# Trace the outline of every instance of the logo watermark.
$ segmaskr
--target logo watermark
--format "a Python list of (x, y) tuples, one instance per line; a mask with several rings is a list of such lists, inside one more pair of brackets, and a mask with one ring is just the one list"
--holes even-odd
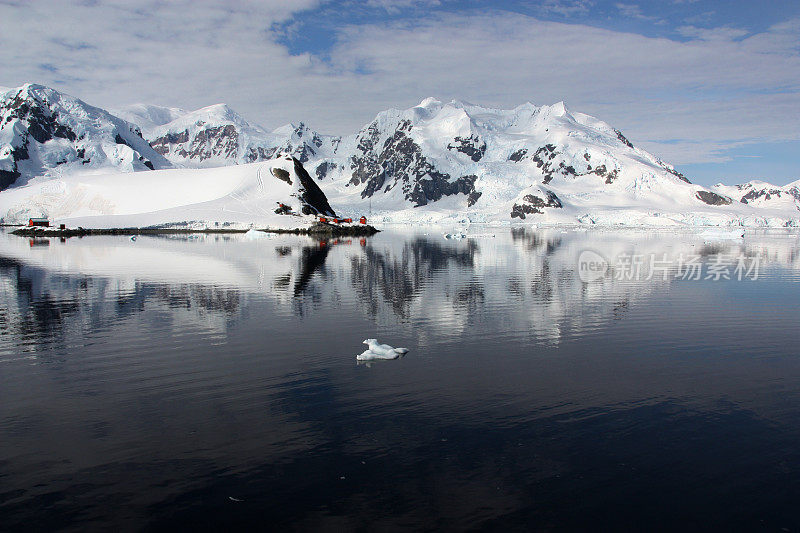
[(610, 262), (597, 252), (585, 249), (578, 257), (577, 271), (580, 280), (587, 283), (604, 278), (609, 278), (620, 281), (633, 281), (666, 280), (673, 279), (691, 281), (709, 280), (713, 281), (728, 280), (758, 280), (761, 258), (757, 255), (748, 256), (743, 254), (735, 255), (718, 254), (711, 256), (704, 256), (697, 254), (681, 254), (676, 257), (669, 257), (665, 254), (637, 254), (623, 253), (618, 255)]
[(604, 277), (609, 268), (609, 262), (602, 256), (596, 252), (589, 250), (585, 250), (580, 255), (578, 259), (578, 273), (580, 280), (587, 283)]

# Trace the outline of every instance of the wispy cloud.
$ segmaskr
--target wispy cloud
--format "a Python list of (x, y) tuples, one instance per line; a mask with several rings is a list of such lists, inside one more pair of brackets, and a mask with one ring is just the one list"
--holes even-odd
[[(694, 38), (684, 42), (518, 17), (511, 19), (489, 13), (480, 17), (437, 18), (412, 28), (400, 25), (343, 28), (340, 43), (332, 54), (334, 70), (345, 72), (361, 61), (374, 66), (373, 82), (394, 84), (393, 99), (410, 105), (420, 92), (434, 94), (444, 98), (464, 98), (493, 105), (510, 106), (529, 99), (546, 104), (565, 99), (572, 108), (592, 113), (624, 129), (629, 136), (647, 143), (659, 154), (680, 163), (718, 160), (731, 143), (751, 142), (755, 139), (800, 139), (800, 122), (785, 117), (797, 117), (800, 106), (800, 56), (786, 51), (786, 29), (782, 25), (742, 40), (739, 33), (719, 31), (713, 40)], [(681, 150), (663, 140), (686, 139)], [(776, 48), (784, 50), (781, 54), (765, 53)]]
[[(515, 13), (481, 10), (458, 14), (433, 11), (422, 16), (341, 26), (333, 36), (334, 46), (320, 54), (291, 54), (278, 40), (280, 32), (298, 31), (292, 15), (320, 4), (317, 0), (215, 3), (153, 0), (137, 4), (119, 0), (70, 5), (53, 0), (21, 5), (0, 4), (0, 20), (7, 21), (0, 36), (0, 84), (17, 85), (30, 80), (53, 85), (97, 105), (111, 108), (136, 101), (191, 108), (225, 101), (253, 121), (272, 127), (300, 119), (325, 132), (349, 133), (370, 120), (379, 109), (413, 106), (426, 96), (466, 99), (482, 104), (509, 107), (529, 100), (541, 104), (565, 100), (572, 109), (593, 114), (624, 130), (628, 137), (674, 163), (716, 161), (732, 145), (760, 140), (800, 140), (800, 20), (791, 20), (754, 34), (728, 27), (704, 29), (687, 26), (681, 29), (683, 41), (655, 38), (572, 23), (548, 22)], [(584, 13), (590, 2), (548, 1), (537, 5), (554, 13)], [(46, 38), (31, 38), (30, 28), (38, 24)], [(58, 73), (42, 69), (41, 65), (57, 66)]]
[(560, 15), (565, 17), (579, 14), (583, 15), (588, 13), (594, 2), (590, 0), (544, 0), (538, 3), (539, 11), (543, 13)]
[(644, 14), (640, 6), (636, 4), (616, 3), (615, 6), (623, 17), (638, 19), (640, 20), (655, 21), (659, 20), (659, 17), (653, 16), (649, 16)]
[(707, 41), (721, 41), (721, 42), (738, 40), (746, 36), (749, 32), (741, 29), (728, 27), (705, 28), (701, 28), (693, 26), (685, 26), (677, 28), (678, 33), (686, 37)]
[(383, 9), (388, 12), (393, 13), (398, 13), (407, 8), (414, 7), (432, 7), (441, 5), (441, 1), (437, 0), (365, 0), (364, 4), (369, 7)]

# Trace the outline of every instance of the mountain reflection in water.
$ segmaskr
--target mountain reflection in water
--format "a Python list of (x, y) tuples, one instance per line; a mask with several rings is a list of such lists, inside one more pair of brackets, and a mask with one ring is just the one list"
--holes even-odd
[[(691, 231), (470, 228), (465, 239), (444, 239), (442, 232), (386, 231), (371, 238), (315, 240), (293, 234), (249, 239), (241, 235), (95, 237), (38, 244), (0, 232), (0, 523), (9, 530), (270, 526), (298, 529), (555, 529), (680, 527), (797, 529), (800, 525), (794, 507), (800, 495), (800, 372), (800, 239), (792, 232), (699, 234)], [(411, 349), (404, 358), (363, 367), (354, 360), (366, 337)], [(610, 263), (587, 281), (580, 265), (585, 252)], [(681, 268), (691, 257), (704, 267), (698, 280), (681, 276)], [(759, 271), (736, 280), (736, 261)], [(728, 278), (713, 279), (723, 265)]]

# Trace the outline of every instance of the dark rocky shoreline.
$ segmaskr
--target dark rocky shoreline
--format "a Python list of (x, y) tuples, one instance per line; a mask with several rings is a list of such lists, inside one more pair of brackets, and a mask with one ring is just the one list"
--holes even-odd
[(325, 237), (331, 237), (350, 236), (354, 237), (369, 236), (373, 235), (379, 232), (375, 227), (368, 225), (339, 226), (331, 224), (316, 223), (308, 228), (286, 229), (262, 230), (269, 233), (288, 234), (305, 235)]
[[(62, 238), (108, 235), (160, 235), (183, 234), (228, 234), (245, 233), (249, 230), (241, 229), (203, 229), (173, 228), (117, 228), (101, 229), (71, 228), (65, 229), (34, 227), (25, 227), (11, 232), (14, 235), (26, 237), (64, 237)], [(257, 229), (267, 233), (303, 235), (327, 237), (352, 236), (372, 236), (380, 231), (369, 225), (347, 226), (341, 226), (330, 224), (316, 223), (308, 228), (282, 229)]]
[(248, 230), (232, 229), (208, 229), (200, 230), (168, 228), (117, 228), (101, 229), (71, 228), (62, 230), (54, 228), (30, 228), (26, 227), (10, 232), (14, 235), (26, 237), (62, 237), (66, 238), (73, 237), (95, 236), (106, 235), (154, 235), (177, 234), (192, 234), (196, 233), (217, 234), (244, 233)]

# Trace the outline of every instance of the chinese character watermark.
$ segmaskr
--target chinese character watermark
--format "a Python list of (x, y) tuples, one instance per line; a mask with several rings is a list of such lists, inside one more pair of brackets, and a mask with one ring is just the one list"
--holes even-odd
[(757, 255), (748, 256), (743, 254), (735, 255), (718, 254), (711, 256), (702, 256), (698, 254), (682, 254), (670, 259), (666, 253), (658, 255), (653, 253), (647, 254), (621, 253), (612, 261), (607, 260), (597, 252), (586, 250), (581, 253), (578, 259), (578, 274), (580, 279), (587, 283), (607, 277), (619, 281), (643, 281), (658, 280), (667, 281), (671, 279), (689, 281), (758, 280), (761, 263), (761, 256)]

